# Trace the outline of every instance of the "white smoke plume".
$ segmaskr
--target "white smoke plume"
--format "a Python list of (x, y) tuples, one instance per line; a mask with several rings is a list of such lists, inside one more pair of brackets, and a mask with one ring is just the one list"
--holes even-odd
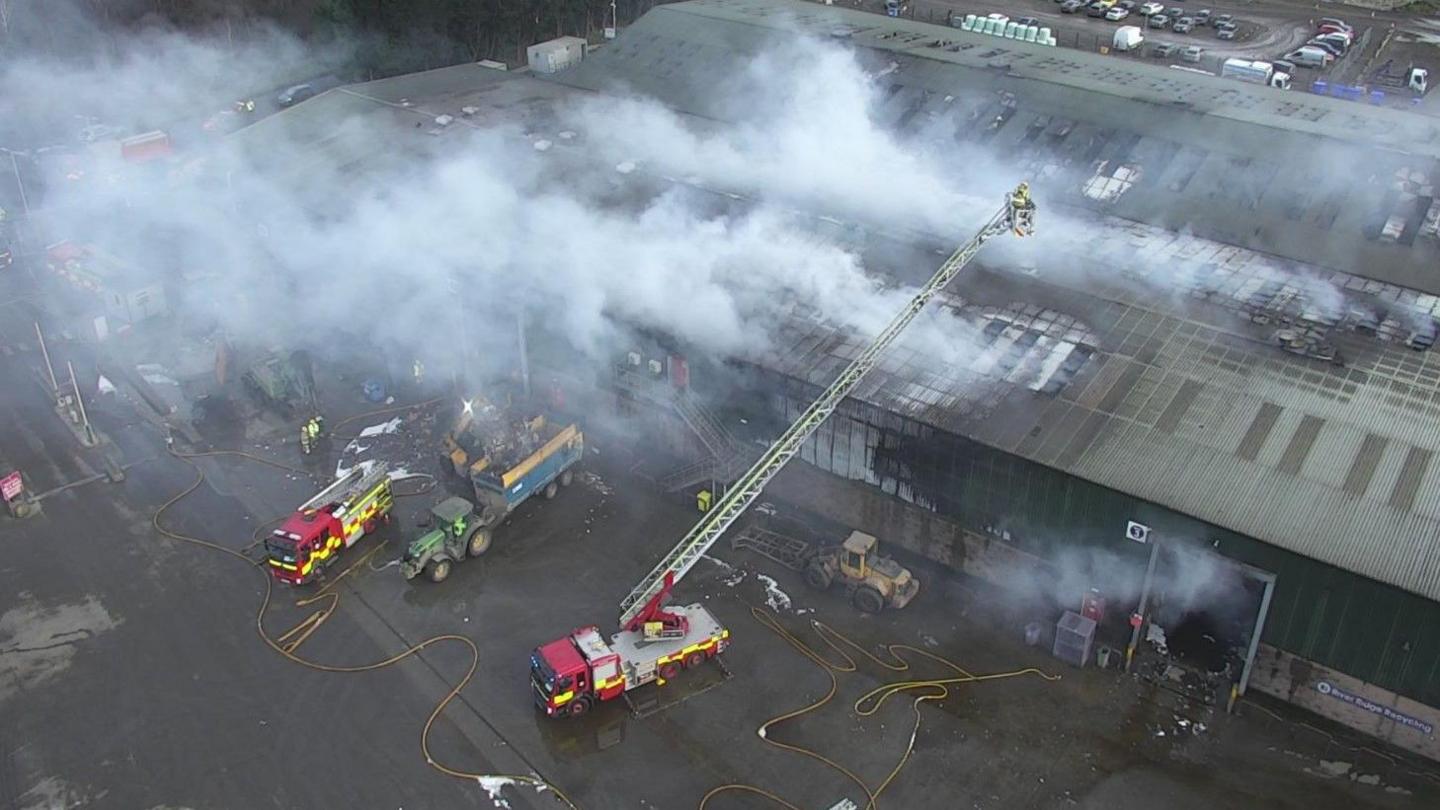
[[(859, 334), (875, 334), (912, 292), (794, 215), (792, 205), (865, 214), (894, 210), (954, 229), (968, 198), (951, 190), (943, 168), (896, 141), (869, 117), (875, 91), (852, 51), (807, 41), (763, 57), (730, 87), (721, 86), (750, 112), (734, 125), (699, 124), (645, 99), (593, 96), (561, 114), (580, 134), (581, 149), (538, 151), (520, 123), (500, 123), (432, 143), (337, 91), (278, 118), (306, 118), (308, 127), (273, 125), (243, 151), (204, 141), (193, 124), (234, 97), (234, 77), (284, 86), (274, 67), (294, 63), (300, 44), (277, 33), (239, 46), (155, 32), (84, 64), (14, 63), (0, 75), (0, 91), (24, 110), (42, 110), (46, 98), (67, 98), (63, 116), (34, 115), (28, 143), (69, 139), (74, 108), (128, 131), (176, 122), (177, 157), (167, 172), (137, 171), (116, 161), (99, 163), (76, 188), (52, 188), (36, 217), (50, 242), (63, 238), (102, 245), (145, 275), (185, 279), (179, 297), (184, 316), (257, 344), (330, 350), (355, 338), (431, 359), (436, 372), (462, 362), (460, 347), (501, 330), (518, 308), (566, 336), (580, 351), (602, 356), (620, 325), (657, 329), (719, 354), (755, 355), (770, 349), (770, 337), (791, 307), (799, 305)], [(958, 355), (973, 330), (952, 316), (931, 316), (919, 323), (909, 342), (934, 342), (937, 354)], [(747, 191), (748, 202), (658, 181), (661, 174), (692, 176)], [(614, 165), (635, 158), (641, 171), (622, 175)]]

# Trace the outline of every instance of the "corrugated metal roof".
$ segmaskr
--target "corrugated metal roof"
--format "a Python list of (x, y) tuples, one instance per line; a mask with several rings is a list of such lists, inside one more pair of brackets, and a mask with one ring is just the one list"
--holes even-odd
[[(1272, 326), (1255, 324), (1297, 299), (1275, 282), (1275, 260), (1252, 251), (1113, 217), (1094, 222), (1094, 241), (1138, 247), (1107, 260), (1103, 273), (1083, 254), (1049, 257), (1031, 272), (965, 274), (940, 304), (981, 328), (990, 342), (980, 354), (942, 365), (923, 350), (890, 358), (863, 398), (882, 407), (1320, 560), (1440, 600), (1440, 476), (1430, 458), (1440, 447), (1440, 354), (1412, 352), (1399, 344), (1393, 320), (1381, 319), (1376, 337), (1336, 329), (1345, 367), (1292, 357), (1267, 344)], [(549, 125), (545, 105), (574, 91), (564, 85), (461, 66), (379, 86), (365, 85), (314, 100), (243, 132), (236, 140), (262, 150), (278, 132), (302, 143), (307, 173), (366, 159), (391, 160), (414, 122), (474, 102), (490, 120), (518, 121), (541, 132)], [(649, 14), (608, 50), (651, 60), (656, 42), (701, 41), (711, 70), (732, 64), (729, 48), (754, 47), (755, 33), (712, 25), (667, 5)], [(798, 311), (781, 332), (785, 348), (762, 362), (778, 371), (819, 384), (829, 382), (858, 342)], [(1187, 173), (1219, 157), (1228, 129), (1214, 125), (1197, 134), (1211, 143), (1137, 140), (1134, 149), (1172, 150), (1171, 162), (1128, 193), (1159, 207), (1198, 190), (1204, 178)], [(1311, 267), (1307, 272), (1354, 292), (1353, 299), (1402, 305), (1411, 313), (1435, 313), (1440, 298)], [(671, 48), (668, 65), (648, 82), (672, 95), (689, 78), (687, 48)], [(899, 275), (926, 274), (942, 242), (906, 233), (913, 250)], [(1090, 104), (1069, 88), (1026, 85), (1047, 104)], [(1189, 279), (1146, 280), (1187, 260), (1208, 269)], [(922, 70), (954, 84), (958, 68), (937, 63)], [(383, 126), (345, 128), (348, 118), (362, 114)], [(1114, 137), (1068, 149), (1115, 148)], [(1033, 112), (1017, 121), (1061, 120), (1049, 112)], [(1258, 418), (1269, 423), (1260, 437), (1245, 439)], [(1067, 139), (1102, 130), (1081, 124)], [(638, 171), (625, 182), (658, 183)], [(882, 28), (893, 23), (870, 15), (864, 21)]]
[[(1337, 267), (1417, 290), (1440, 294), (1440, 243), (1411, 208), (1425, 202), (1388, 194), (1387, 183), (1400, 171), (1417, 173), (1422, 191), (1440, 180), (1440, 121), (1410, 112), (1173, 70), (1160, 65), (1067, 49), (1050, 48), (848, 9), (791, 0), (697, 0), (657, 7), (575, 69), (547, 78), (587, 89), (632, 88), (677, 109), (722, 120), (734, 114), (723, 77), (745, 75), (755, 52), (800, 31), (860, 48), (878, 72), (896, 66), (877, 81), (893, 93), (874, 111), (879, 121), (898, 130), (953, 125), (957, 141), (985, 142), (1034, 180), (1038, 198), (1094, 208), (1315, 264)], [(1102, 202), (1082, 194), (1083, 183), (1101, 160), (1138, 167), (1140, 177), (1117, 199)], [(1393, 215), (1407, 218), (1397, 242), (1377, 237), (1373, 228)], [(1007, 117), (1002, 112), (1001, 93), (1014, 97)], [(993, 133), (986, 128), (997, 117), (1003, 120)]]

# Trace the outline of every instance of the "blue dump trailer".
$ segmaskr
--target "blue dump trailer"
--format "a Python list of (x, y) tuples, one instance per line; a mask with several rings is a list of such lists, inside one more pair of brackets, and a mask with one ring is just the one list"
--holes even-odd
[(496, 509), (502, 517), (536, 493), (542, 493), (548, 499), (554, 497), (559, 487), (570, 484), (572, 467), (582, 459), (584, 451), (584, 436), (576, 425), (554, 426), (541, 415), (527, 425), (541, 443), (539, 447), (509, 468), (489, 465), (486, 458), (470, 466), (470, 476), (479, 503)]

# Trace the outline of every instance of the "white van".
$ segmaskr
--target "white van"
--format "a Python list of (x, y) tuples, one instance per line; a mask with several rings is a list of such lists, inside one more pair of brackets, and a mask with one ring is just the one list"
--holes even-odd
[(1329, 65), (1334, 59), (1333, 55), (1321, 49), (1309, 46), (1305, 46), (1286, 55), (1285, 59), (1300, 67), (1323, 68)]

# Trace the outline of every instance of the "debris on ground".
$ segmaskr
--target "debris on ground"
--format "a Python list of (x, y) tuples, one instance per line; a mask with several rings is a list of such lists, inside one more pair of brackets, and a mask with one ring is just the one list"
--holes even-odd
[(784, 591), (780, 589), (776, 580), (764, 574), (756, 574), (757, 577), (765, 587), (766, 593), (766, 603), (773, 610), (777, 612), (783, 609), (789, 610), (792, 606), (791, 598)]
[(598, 475), (592, 472), (586, 471), (579, 474), (580, 481), (588, 488), (604, 496), (608, 496), (613, 495), (613, 489)]
[(1155, 650), (1162, 655), (1168, 654), (1168, 650), (1166, 634), (1164, 628), (1153, 622), (1148, 625), (1146, 636), (1146, 641), (1154, 646)]
[(397, 432), (402, 424), (402, 418), (396, 417), (383, 423), (364, 428), (359, 434), (357, 438), (367, 438), (375, 436), (390, 434)]

